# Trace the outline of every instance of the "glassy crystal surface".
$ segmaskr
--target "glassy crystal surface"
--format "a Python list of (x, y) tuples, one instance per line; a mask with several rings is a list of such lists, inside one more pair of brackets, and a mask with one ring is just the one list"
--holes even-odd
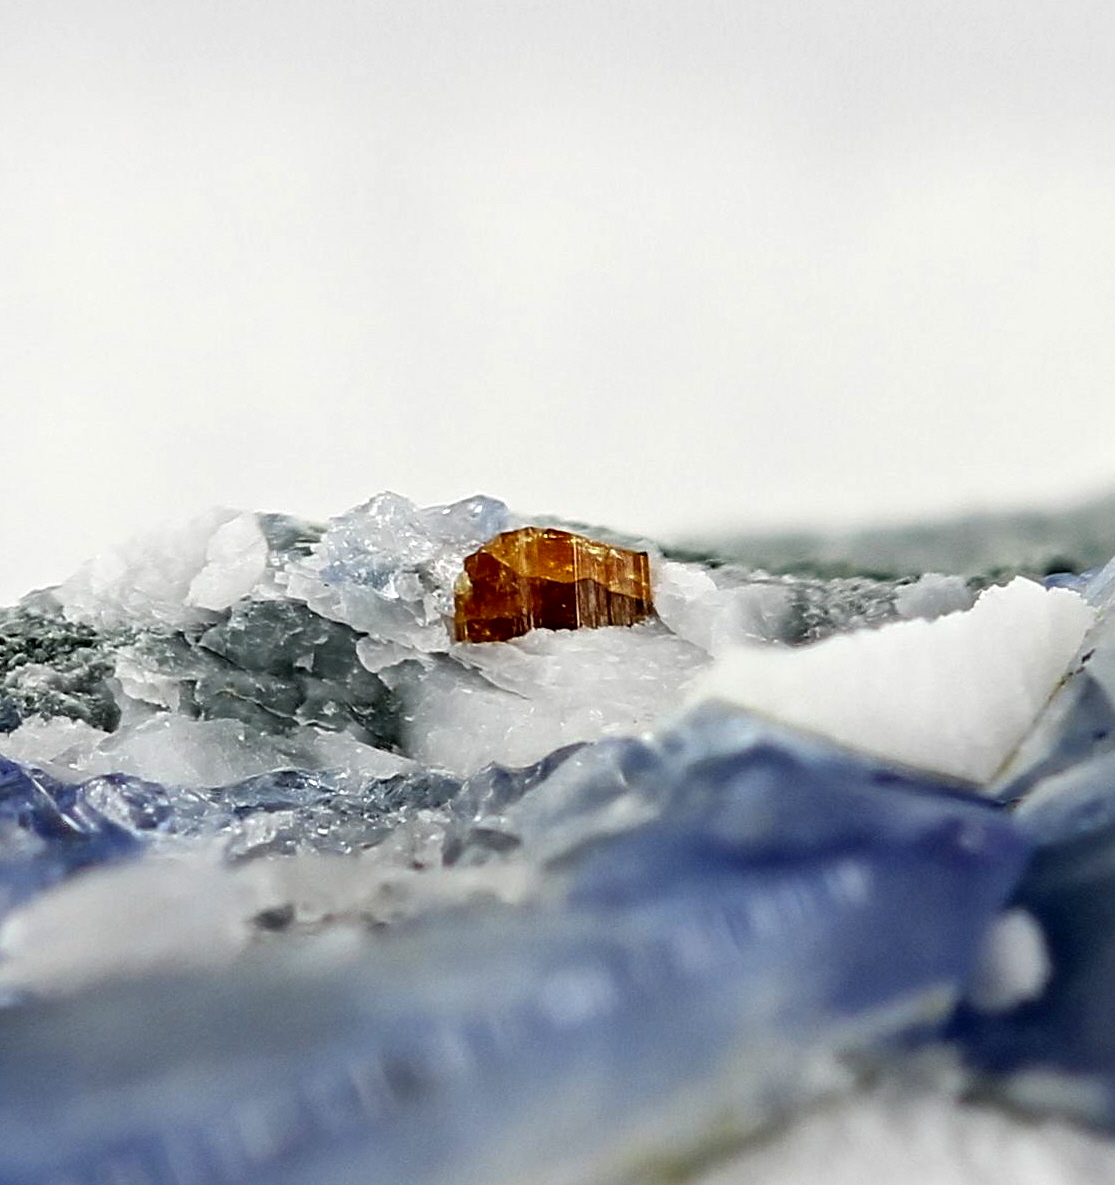
[(631, 625), (653, 613), (648, 555), (602, 543), (555, 528), (526, 527), (500, 534), (464, 559), (464, 570), (455, 589), (455, 633), (458, 641), (486, 642), (510, 640), (535, 628), (558, 629), (592, 628), (610, 625)]

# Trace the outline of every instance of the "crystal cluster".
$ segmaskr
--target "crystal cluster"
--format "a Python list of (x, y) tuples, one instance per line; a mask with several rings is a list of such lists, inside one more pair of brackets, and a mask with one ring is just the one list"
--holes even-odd
[(94, 560), (59, 587), (31, 594), (0, 620), (0, 1182), (98, 1184), (566, 1183), (749, 1180), (772, 1122), (791, 1136), (804, 1103), (878, 1099), (881, 1082), (915, 1080), (933, 1108), (1008, 1117), (1020, 1107), (1101, 1129), (1115, 1124), (1115, 970), (1108, 939), (1115, 904), (1115, 570), (995, 583), (943, 573), (893, 580), (780, 576), (721, 562), (678, 562), (648, 543), (518, 517), (490, 497), (423, 509), (389, 492), (324, 524), (226, 510)]

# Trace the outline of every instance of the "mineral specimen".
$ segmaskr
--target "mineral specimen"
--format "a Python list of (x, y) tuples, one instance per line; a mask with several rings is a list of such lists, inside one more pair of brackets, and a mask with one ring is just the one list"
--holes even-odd
[(477, 642), (506, 641), (536, 628), (571, 629), (634, 624), (653, 613), (648, 553), (626, 550), (557, 529), (528, 527), (500, 534), (465, 559), (464, 570), (455, 587), (455, 630), (457, 640)]
[(1115, 912), (1115, 570), (997, 586), (960, 576), (803, 578), (665, 557), (522, 521), (486, 496), (425, 509), (387, 492), (323, 525), (226, 510), (93, 563), (0, 618), (0, 1182), (235, 1185), (688, 1183), (731, 1151), (744, 1181), (757, 1153), (739, 1143), (774, 1118), (792, 1139), (801, 1105), (910, 1072), (938, 1110), (972, 1114), (960, 1091), (1115, 1126), (1115, 965), (1108, 940)]

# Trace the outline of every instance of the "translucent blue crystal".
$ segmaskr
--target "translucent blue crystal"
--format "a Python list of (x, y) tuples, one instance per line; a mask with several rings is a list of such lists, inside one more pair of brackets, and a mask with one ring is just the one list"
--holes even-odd
[(323, 578), (327, 583), (354, 583), (373, 587), (388, 599), (413, 599), (413, 593), (405, 591), (407, 576), (424, 577), (426, 566), (436, 561), (444, 547), (454, 547), (464, 553), (509, 527), (511, 519), (506, 506), (495, 499), (479, 496), (444, 506), (418, 508), (406, 498), (387, 492), (331, 521), (320, 543)]
[[(41, 771), (26, 769), (0, 756), (0, 914), (79, 869), (136, 855), (141, 845), (134, 834), (98, 810), (80, 788), (61, 783)], [(159, 809), (158, 802), (143, 791), (140, 813), (154, 819)]]
[[(1115, 930), (1115, 753), (1108, 751), (1039, 784), (1017, 811), (1018, 823), (1034, 838), (1037, 853), (1015, 893), (1014, 903), (1036, 919), (1048, 947), (1052, 974), (1040, 995), (1004, 1012), (988, 1014), (973, 1008), (961, 1009), (951, 1029), (973, 1066), (988, 1078), (988, 1087), (1027, 1105), (1072, 1113), (1079, 1118), (1115, 1129), (1115, 950), (1110, 939)], [(1042, 1084), (1036, 1095), (1030, 1083)]]
[[(740, 716), (720, 718), (715, 748), (700, 744), (715, 722), (705, 713), (655, 747), (632, 742), (568, 751), (519, 780), (493, 772), (473, 784), (471, 812), (526, 804), (581, 766), (583, 804), (641, 793), (649, 815), (631, 827), (598, 826), (551, 864), (552, 891), (533, 905), (437, 913), (340, 961), (319, 958), (316, 945), (274, 947), (222, 974), (124, 982), (53, 1002), (27, 1003), (0, 1013), (0, 1179), (15, 1185), (109, 1180), (126, 1170), (146, 1182), (483, 1181), (498, 1172), (522, 1181), (554, 1157), (588, 1174), (612, 1154), (638, 1161), (678, 1137), (678, 1124), (708, 1123), (726, 1107), (741, 1131), (815, 1089), (808, 1066), (940, 1025), (972, 970), (982, 934), (1013, 888), (1028, 854), (1028, 842), (1001, 810), (934, 784), (759, 728)], [(223, 796), (253, 806), (313, 804), (322, 787), (293, 778), (252, 781)], [(703, 1120), (684, 1102), (697, 1082), (706, 1083)]]

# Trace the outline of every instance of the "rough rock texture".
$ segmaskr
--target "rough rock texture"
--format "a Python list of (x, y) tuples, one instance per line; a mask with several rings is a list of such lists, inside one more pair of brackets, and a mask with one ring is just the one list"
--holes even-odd
[(0, 610), (0, 732), (12, 732), (28, 715), (63, 716), (110, 732), (119, 722), (120, 712), (105, 678), (112, 671), (112, 660), (103, 638), (93, 627), (65, 618), (57, 601), (47, 593), (29, 598), (17, 608)]

